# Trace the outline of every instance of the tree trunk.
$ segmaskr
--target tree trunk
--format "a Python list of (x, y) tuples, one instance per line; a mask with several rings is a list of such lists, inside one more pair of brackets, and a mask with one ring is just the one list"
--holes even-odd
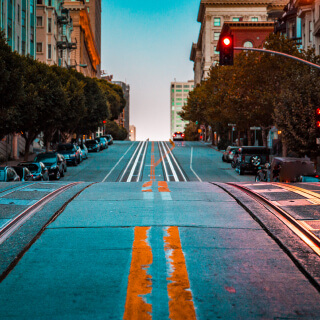
[(33, 140), (31, 141), (29, 140), (32, 140), (28, 138), (26, 139), (25, 140), (24, 160), (27, 161), (28, 161), (29, 156), (29, 152), (30, 146)]
[(262, 136), (263, 146), (266, 147), (267, 147), (267, 139), (269, 128), (266, 128), (262, 127)]
[(240, 147), (241, 146), (240, 139), (241, 134), (240, 130), (238, 130), (237, 135), (237, 140), (238, 138), (237, 145), (238, 146)]
[(288, 152), (287, 148), (287, 144), (285, 140), (283, 138), (282, 141), (282, 157), (287, 157), (287, 152)]
[(251, 131), (252, 130), (248, 129), (247, 132), (248, 146), (252, 146)]

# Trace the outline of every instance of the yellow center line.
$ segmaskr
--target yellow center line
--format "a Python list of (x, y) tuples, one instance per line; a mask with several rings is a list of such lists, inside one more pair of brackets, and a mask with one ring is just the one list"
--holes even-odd
[(301, 195), (310, 200), (313, 201), (314, 204), (319, 204), (320, 194), (304, 189), (300, 187), (289, 185), (281, 183), (273, 183), (273, 184), (281, 187), (282, 188), (295, 193)]
[(191, 291), (190, 290), (190, 285), (184, 256), (181, 245), (178, 227), (173, 226), (167, 228), (167, 235), (164, 239), (165, 243), (165, 250), (169, 257), (170, 270), (172, 271), (167, 279), (168, 281), (167, 289), (169, 298), (169, 318), (172, 320), (191, 320), (196, 319), (196, 315)]
[(168, 186), (166, 181), (159, 181), (158, 184), (158, 191), (161, 192), (171, 192)]
[(148, 274), (148, 270), (153, 261), (152, 250), (147, 241), (150, 227), (135, 227), (134, 239), (132, 253), (132, 257), (128, 283), (127, 294), (124, 314), (123, 319), (130, 320), (147, 320), (152, 319), (152, 305), (146, 302), (146, 295), (150, 294), (152, 290), (152, 277)]

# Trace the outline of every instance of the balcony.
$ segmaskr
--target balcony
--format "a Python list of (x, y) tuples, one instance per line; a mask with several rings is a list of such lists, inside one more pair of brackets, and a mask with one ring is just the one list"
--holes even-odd
[(68, 42), (66, 41), (57, 41), (57, 45), (58, 49), (63, 50), (68, 49)]
[(315, 23), (314, 26), (314, 31), (313, 35), (315, 36), (319, 36), (320, 34), (320, 16)]

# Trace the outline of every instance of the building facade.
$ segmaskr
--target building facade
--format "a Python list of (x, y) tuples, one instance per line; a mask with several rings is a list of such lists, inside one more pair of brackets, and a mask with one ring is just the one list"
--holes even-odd
[(170, 134), (172, 138), (173, 132), (184, 132), (185, 127), (189, 122), (182, 120), (178, 113), (182, 111), (182, 107), (187, 103), (188, 95), (189, 97), (189, 92), (193, 90), (194, 86), (194, 82), (195, 81), (191, 80), (187, 82), (171, 82), (170, 90)]
[(11, 46), (12, 50), (17, 52), (22, 55), (29, 55), (33, 58), (35, 58), (36, 48), (36, 9), (35, 0), (0, 0), (0, 29), (4, 31), (8, 44)]
[(98, 51), (95, 37), (92, 29), (89, 15), (90, 7), (85, 3), (89, 2), (84, 0), (76, 1), (72, 1), (64, 1), (63, 7), (69, 10), (73, 25), (71, 36), (72, 43), (76, 43), (76, 49), (71, 51), (70, 63), (69, 67), (75, 68), (78, 72), (82, 72), (86, 76), (93, 77), (97, 77), (98, 73), (97, 71), (100, 64), (100, 56)]
[(136, 127), (134, 125), (130, 125), (129, 136), (129, 140), (132, 141), (136, 141)]
[(76, 49), (76, 43), (71, 41), (71, 35), (73, 28), (72, 20), (68, 9), (64, 8), (63, 7), (64, 0), (37, 0), (36, 23), (36, 33), (37, 37), (36, 46), (36, 59), (49, 65), (57, 65), (63, 67), (68, 67), (70, 64), (71, 51)]
[[(279, 17), (282, 13), (283, 8), (287, 1), (288, 0), (268, 0), (264, 1), (258, 0), (248, 0), (244, 1), (232, 0), (201, 0), (198, 15), (197, 21), (201, 23), (200, 30), (197, 43), (193, 43), (191, 49), (190, 60), (194, 62), (194, 78), (195, 84), (199, 84), (203, 80), (208, 77), (210, 68), (219, 61), (219, 53), (217, 49), (218, 42), (223, 24), (226, 22), (252, 22), (273, 21)], [(245, 38), (243, 42), (247, 42)]]

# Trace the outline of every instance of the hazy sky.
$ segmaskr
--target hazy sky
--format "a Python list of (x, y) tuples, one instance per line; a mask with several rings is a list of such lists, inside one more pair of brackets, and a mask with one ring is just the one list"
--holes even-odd
[(127, 82), (130, 86), (130, 123), (137, 127), (137, 140), (143, 140), (149, 138), (153, 140), (168, 140), (170, 136), (170, 82), (175, 80), (180, 81), (193, 80), (193, 63), (189, 60), (192, 42), (197, 42), (200, 25), (197, 21), (197, 17), (200, 0), (163, 0), (157, 1), (135, 0), (102, 0), (102, 70), (114, 76), (114, 80)]

